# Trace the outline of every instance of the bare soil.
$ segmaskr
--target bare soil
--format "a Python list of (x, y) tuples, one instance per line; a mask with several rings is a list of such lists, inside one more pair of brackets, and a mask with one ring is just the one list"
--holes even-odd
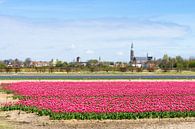
[[(184, 118), (164, 119), (149, 119), (129, 120), (50, 120), (48, 116), (39, 116), (34, 113), (28, 113), (21, 111), (0, 111), (0, 129), (195, 129), (195, 118)], [(6, 102), (15, 102), (18, 100), (13, 100), (11, 96), (13, 95), (9, 95), (0, 92), (0, 105)]]
[[(10, 94), (7, 94), (0, 92), (0, 108), (3, 104), (11, 102), (12, 103), (14, 103), (18, 101), (19, 100), (13, 100), (12, 96), (14, 95)], [(1, 90), (1, 85), (0, 88)]]

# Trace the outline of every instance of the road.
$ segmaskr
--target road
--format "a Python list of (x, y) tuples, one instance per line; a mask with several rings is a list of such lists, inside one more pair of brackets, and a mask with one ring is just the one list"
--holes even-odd
[(117, 75), (118, 76), (114, 75), (110, 75), (88, 76), (84, 75), (78, 76), (80, 75), (72, 76), (42, 76), (38, 75), (40, 76), (0, 76), (0, 79), (195, 79), (195, 75), (189, 76), (185, 75), (187, 76), (181, 75), (182, 76), (178, 75), (172, 76), (173, 75), (168, 76), (170, 75), (164, 75), (156, 76), (158, 75), (151, 76), (135, 75), (128, 75), (130, 76), (124, 75), (121, 76)]

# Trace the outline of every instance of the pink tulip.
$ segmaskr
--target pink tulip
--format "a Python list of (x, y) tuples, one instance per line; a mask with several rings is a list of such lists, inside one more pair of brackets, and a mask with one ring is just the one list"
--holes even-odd
[(158, 112), (165, 111), (195, 111), (195, 82), (168, 82), (123, 82), (117, 81), (119, 82), (29, 82), (13, 83), (5, 89), (14, 91), (19, 95), (28, 97), (21, 100), (15, 104), (20, 104), (28, 106), (35, 106), (41, 109), (49, 109), (55, 112), (98, 112), (96, 113), (105, 112), (147, 112), (154, 111)]

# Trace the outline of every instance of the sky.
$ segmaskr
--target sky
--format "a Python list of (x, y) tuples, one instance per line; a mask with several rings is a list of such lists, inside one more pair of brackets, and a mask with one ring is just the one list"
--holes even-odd
[(133, 42), (134, 44), (135, 56), (146, 56), (147, 53), (152, 56), (160, 59), (165, 53), (172, 57), (175, 56), (180, 55), (185, 58), (188, 58), (195, 55), (195, 0), (0, 0), (0, 60), (14, 58), (12, 59), (18, 58), (22, 60), (28, 57), (34, 60), (45, 60), (58, 59), (66, 61), (72, 61), (78, 56), (80, 56), (82, 61), (101, 58), (102, 60), (113, 61), (124, 61), (128, 63), (131, 44)]

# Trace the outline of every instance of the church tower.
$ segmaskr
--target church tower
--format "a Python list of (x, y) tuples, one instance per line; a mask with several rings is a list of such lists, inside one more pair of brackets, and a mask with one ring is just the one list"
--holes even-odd
[(131, 45), (130, 58), (130, 63), (132, 63), (134, 58), (134, 54), (133, 43)]

